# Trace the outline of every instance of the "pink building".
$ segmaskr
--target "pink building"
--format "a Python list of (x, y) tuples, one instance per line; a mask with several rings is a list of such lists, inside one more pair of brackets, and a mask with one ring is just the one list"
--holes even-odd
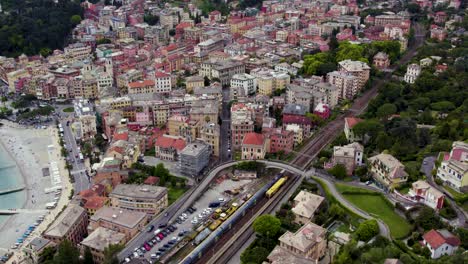
[(412, 188), (408, 194), (416, 200), (423, 203), (428, 206), (436, 210), (440, 210), (443, 206), (445, 197), (443, 193), (439, 191), (430, 185), (426, 181), (420, 180), (412, 183)]
[(269, 150), (266, 152), (273, 153), (277, 153), (281, 151), (285, 153), (289, 153), (293, 150), (294, 142), (294, 132), (292, 131), (285, 130), (281, 128), (263, 128), (262, 134), (263, 134), (265, 138), (268, 138), (270, 142), (269, 146)]

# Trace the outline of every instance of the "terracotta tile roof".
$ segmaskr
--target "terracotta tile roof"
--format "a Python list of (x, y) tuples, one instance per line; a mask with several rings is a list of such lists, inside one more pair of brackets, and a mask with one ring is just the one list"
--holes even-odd
[(96, 210), (101, 208), (106, 204), (109, 199), (110, 198), (105, 197), (95, 196), (96, 197), (91, 197), (91, 198), (87, 200), (84, 206), (85, 209), (92, 209)]
[(154, 84), (155, 84), (153, 80), (145, 80), (143, 81), (138, 81), (129, 83), (128, 86), (130, 88), (140, 88), (150, 86), (154, 86)]
[(129, 138), (128, 132), (123, 132), (125, 133), (115, 133), (113, 136), (113, 140), (116, 141), (121, 140), (128, 141), (128, 136)]
[(245, 145), (259, 145), (259, 146), (264, 144), (264, 135), (252, 132), (250, 133), (248, 133), (244, 136), (242, 144)]
[(159, 78), (170, 77), (170, 74), (168, 74), (164, 72), (159, 71), (155, 73), (155, 78)]
[(161, 148), (168, 148), (172, 147), (180, 151), (185, 148), (186, 144), (185, 140), (181, 139), (172, 138), (170, 137), (162, 136), (156, 140), (155, 146), (157, 146)]
[(151, 176), (149, 176), (144, 182), (144, 184), (153, 185), (157, 184), (159, 181), (159, 177)]
[(288, 124), (297, 124), (312, 125), (312, 123), (310, 119), (306, 117), (302, 116), (292, 115), (283, 115), (283, 123)]
[(345, 122), (347, 123), (349, 128), (351, 129), (352, 128), (357, 124), (363, 121), (362, 119), (358, 118), (351, 117), (349, 118), (345, 118)]
[[(459, 238), (446, 231), (443, 230), (440, 232), (437, 230), (432, 229), (423, 236), (424, 240), (434, 249), (436, 249), (443, 245), (445, 243), (446, 243), (454, 247), (459, 246), (460, 242)], [(442, 234), (444, 232), (445, 236)]]

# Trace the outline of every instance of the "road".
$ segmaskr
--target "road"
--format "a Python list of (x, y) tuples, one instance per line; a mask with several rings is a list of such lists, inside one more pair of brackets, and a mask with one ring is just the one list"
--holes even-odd
[(230, 116), (230, 108), (228, 107), (229, 101), (229, 96), (230, 92), (229, 88), (223, 88), (222, 92), (223, 94), (223, 98), (221, 116), (222, 122), (220, 128), (220, 155), (219, 159), (220, 163), (230, 161), (232, 157), (232, 154), (230, 150), (228, 151), (230, 144), (230, 137), (228, 133), (230, 130), (230, 123), (231, 125)]
[(75, 182), (73, 184), (75, 193), (78, 193), (83, 190), (89, 189), (91, 185), (91, 181), (86, 172), (86, 167), (83, 161), (79, 160), (78, 156), (80, 152), (78, 149), (78, 145), (75, 139), (72, 131), (70, 126), (67, 126), (67, 121), (70, 121), (70, 125), (73, 123), (73, 113), (63, 113), (63, 106), (58, 107), (58, 108), (60, 114), (59, 121), (62, 126), (64, 131), (63, 136), (63, 141), (67, 147), (68, 155), (69, 153), (68, 159), (72, 161), (73, 168), (70, 172), (73, 177)]
[(467, 222), (468, 216), (464, 210), (454, 201), (452, 195), (445, 190), (445, 189), (441, 187), (435, 182), (432, 174), (432, 170), (435, 166), (436, 156), (430, 156), (425, 158), (424, 158), (423, 162), (421, 166), (421, 171), (426, 175), (427, 181), (431, 186), (435, 188), (446, 195), (446, 200), (455, 211), (457, 215), (456, 221), (454, 224), (461, 227), (468, 227), (468, 223)]

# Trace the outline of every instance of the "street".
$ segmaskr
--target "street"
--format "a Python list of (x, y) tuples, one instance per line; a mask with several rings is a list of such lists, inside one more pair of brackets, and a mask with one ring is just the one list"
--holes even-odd
[(229, 88), (223, 88), (223, 103), (221, 115), (222, 123), (220, 127), (220, 155), (219, 159), (220, 163), (226, 162), (232, 159), (232, 155), (231, 151), (229, 151), (231, 142), (230, 137), (228, 132), (230, 129), (230, 109), (228, 105), (229, 103)]
[(66, 106), (61, 105), (55, 108), (58, 110), (56, 110), (59, 114), (59, 121), (62, 126), (63, 130), (63, 141), (67, 147), (68, 155), (68, 159), (73, 162), (71, 163), (73, 167), (70, 172), (74, 179), (74, 190), (75, 194), (76, 194), (83, 190), (90, 188), (91, 184), (90, 180), (86, 173), (86, 168), (83, 162), (78, 158), (77, 158), (80, 152), (78, 149), (78, 146), (71, 130), (71, 126), (68, 126), (67, 125), (67, 121), (70, 121), (70, 125), (74, 117), (74, 113), (66, 113), (62, 111)]

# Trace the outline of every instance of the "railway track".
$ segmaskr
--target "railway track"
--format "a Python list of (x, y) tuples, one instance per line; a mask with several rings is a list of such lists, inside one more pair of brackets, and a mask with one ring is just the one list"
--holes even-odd
[(196, 263), (203, 264), (225, 263), (235, 252), (235, 251), (231, 254), (227, 254), (230, 248), (236, 248), (240, 245), (233, 245), (237, 242), (244, 241), (246, 234), (252, 235), (253, 231), (251, 227), (255, 219), (262, 214), (266, 214), (276, 207), (281, 200), (284, 193), (288, 191), (290, 187), (301, 181), (302, 177), (294, 175), (293, 174), (283, 187), (279, 189), (278, 193), (269, 199), (265, 197), (257, 203), (257, 205), (250, 209), (240, 221), (236, 223), (232, 229), (222, 235), (214, 247), (203, 255)]

